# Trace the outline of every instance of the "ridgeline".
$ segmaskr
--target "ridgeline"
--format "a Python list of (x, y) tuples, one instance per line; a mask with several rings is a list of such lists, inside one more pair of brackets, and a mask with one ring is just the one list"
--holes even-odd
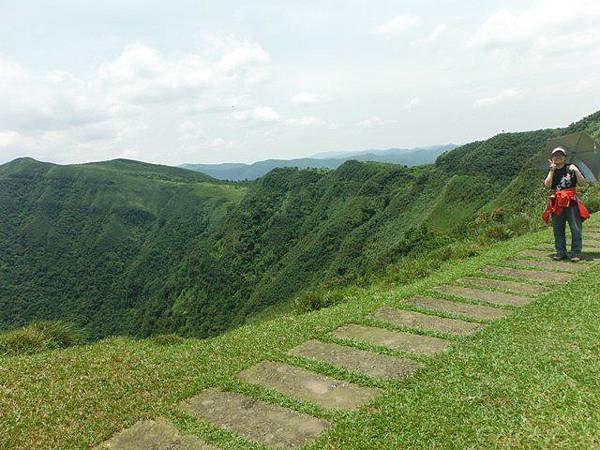
[(535, 228), (545, 195), (532, 162), (549, 137), (585, 129), (598, 139), (600, 135), (600, 112), (566, 128), (503, 134), (456, 148), (439, 156), (434, 164), (410, 168), (386, 163), (347, 161), (335, 170), (277, 168), (253, 182), (227, 183), (193, 171), (126, 160), (66, 166), (43, 163), (25, 158), (0, 165), (0, 329), (9, 329), (39, 320), (67, 320), (85, 328), (90, 340), (117, 334), (141, 337), (169, 333), (200, 337), (213, 336), (240, 325), (259, 314), (289, 303), (305, 290), (368, 284), (389, 271), (389, 267), (479, 235), (498, 241)]

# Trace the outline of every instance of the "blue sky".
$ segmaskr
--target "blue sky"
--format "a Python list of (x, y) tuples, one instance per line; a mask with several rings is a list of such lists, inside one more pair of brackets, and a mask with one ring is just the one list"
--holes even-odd
[(259, 1), (255, 2), (143, 1), (0, 1), (0, 163), (22, 155), (62, 164), (125, 157), (160, 163), (252, 161), (273, 157), (288, 158), (330, 151), (461, 143), (486, 138), (499, 132), (562, 126), (600, 109), (600, 5), (596, 0), (474, 1)]

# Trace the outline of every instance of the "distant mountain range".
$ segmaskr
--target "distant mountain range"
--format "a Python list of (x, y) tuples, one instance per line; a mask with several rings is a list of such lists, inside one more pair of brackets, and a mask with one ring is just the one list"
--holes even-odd
[(408, 149), (391, 148), (384, 150), (367, 150), (359, 151), (318, 153), (308, 158), (288, 159), (270, 159), (249, 164), (241, 163), (201, 164), (184, 164), (180, 167), (204, 173), (218, 179), (236, 181), (257, 179), (275, 168), (296, 167), (300, 169), (313, 168), (335, 169), (349, 160), (385, 162), (414, 166), (424, 164), (433, 163), (440, 154), (454, 149), (458, 145), (450, 144), (443, 145)]

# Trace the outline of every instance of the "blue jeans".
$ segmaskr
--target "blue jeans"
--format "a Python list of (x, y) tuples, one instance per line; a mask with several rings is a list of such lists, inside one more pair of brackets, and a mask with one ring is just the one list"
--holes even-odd
[(552, 222), (555, 241), (555, 246), (557, 255), (567, 257), (566, 239), (565, 232), (566, 222), (568, 222), (571, 232), (571, 257), (579, 256), (580, 257), (582, 253), (582, 222), (577, 203), (573, 202), (569, 207), (564, 209), (560, 215), (552, 214)]

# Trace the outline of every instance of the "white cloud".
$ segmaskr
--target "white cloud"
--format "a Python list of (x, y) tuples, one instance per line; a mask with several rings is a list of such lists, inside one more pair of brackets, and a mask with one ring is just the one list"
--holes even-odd
[(5, 127), (22, 133), (71, 128), (107, 120), (109, 116), (109, 104), (102, 98), (91, 99), (88, 93), (90, 86), (65, 73), (52, 72), (46, 77), (36, 77), (26, 72), (24, 68), (13, 62), (0, 58), (0, 90), (2, 97), (0, 104), (0, 123)]
[(288, 119), (286, 122), (292, 125), (308, 126), (313, 125), (319, 125), (323, 123), (322, 120), (319, 119), (315, 117), (309, 116), (302, 116), (304, 117)]
[(419, 98), (413, 98), (404, 104), (404, 109), (412, 109), (420, 105), (421, 101)]
[(266, 106), (256, 106), (255, 108), (247, 110), (236, 111), (230, 114), (234, 120), (241, 121), (271, 122), (278, 122), (282, 119), (279, 113), (278, 113), (270, 107)]
[[(165, 143), (176, 141), (184, 136), (194, 142), (202, 142), (205, 147), (216, 147), (229, 140), (225, 137), (209, 137), (197, 131), (185, 131), (169, 124), (181, 117), (180, 123), (190, 116), (217, 114), (228, 117), (233, 109), (242, 109), (235, 118), (259, 122), (280, 122), (281, 116), (271, 108), (264, 106), (253, 106), (252, 96), (263, 71), (269, 68), (270, 56), (258, 44), (247, 41), (236, 41), (230, 38), (198, 53), (179, 54), (167, 57), (155, 49), (139, 43), (127, 46), (116, 59), (102, 63), (88, 78), (80, 79), (65, 70), (54, 70), (41, 74), (32, 73), (13, 61), (0, 57), (0, 117), (1, 149), (4, 159), (9, 147), (34, 157), (56, 161), (85, 161), (123, 156), (127, 152), (154, 145), (153, 138)], [(183, 148), (174, 148), (170, 155), (176, 160), (176, 154)], [(235, 132), (223, 126), (221, 132)]]
[(319, 102), (320, 100), (319, 96), (313, 93), (307, 92), (300, 92), (290, 99), (291, 103), (295, 105), (313, 104)]
[(115, 61), (102, 64), (99, 69), (98, 74), (101, 83), (120, 97), (135, 103), (143, 103), (176, 101), (200, 94), (212, 88), (218, 87), (228, 82), (256, 81), (256, 74), (252, 69), (269, 62), (271, 58), (259, 45), (247, 42), (241, 42), (235, 47), (230, 48), (216, 61), (209, 61), (196, 54), (188, 54), (172, 60), (167, 59), (154, 49), (138, 43), (127, 47)]
[(403, 14), (397, 16), (386, 22), (380, 25), (375, 28), (374, 33), (378, 34), (389, 35), (397, 34), (405, 31), (409, 29), (413, 28), (421, 23), (421, 21), (418, 17), (411, 14)]
[(446, 24), (438, 24), (432, 31), (432, 32), (423, 38), (419, 39), (414, 42), (415, 44), (426, 45), (434, 43), (438, 41), (442, 35), (446, 34), (448, 27)]
[(396, 123), (396, 120), (384, 119), (381, 118), (377, 116), (374, 116), (367, 118), (360, 121), (355, 124), (360, 127), (370, 128)]
[(492, 97), (487, 97), (481, 98), (475, 101), (475, 107), (482, 107), (493, 106), (507, 101), (516, 99), (522, 97), (526, 92), (525, 90), (521, 90), (513, 88), (509, 88)]
[(499, 11), (484, 21), (469, 42), (471, 46), (493, 51), (500, 50), (521, 51), (526, 50), (536, 54), (561, 53), (586, 48), (600, 43), (600, 34), (597, 30), (597, 24), (600, 19), (600, 3), (596, 0), (542, 0), (534, 7), (518, 11), (504, 10)]

